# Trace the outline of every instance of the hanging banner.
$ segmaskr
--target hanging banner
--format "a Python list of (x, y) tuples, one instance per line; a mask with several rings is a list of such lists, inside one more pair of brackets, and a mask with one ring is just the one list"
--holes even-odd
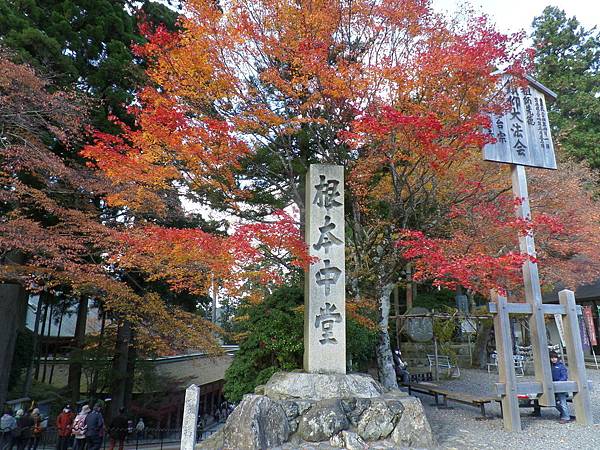
[(597, 341), (595, 328), (592, 311), (592, 307), (588, 305), (582, 307), (583, 313), (583, 317), (586, 325), (589, 338), (589, 341), (592, 346), (597, 346)]
[(554, 317), (556, 325), (558, 330), (561, 343), (562, 346), (565, 347), (564, 330), (562, 316), (561, 314), (554, 314)]
[(582, 315), (578, 315), (578, 320), (581, 338), (583, 350), (590, 350), (590, 346), (588, 336), (588, 332), (587, 334), (585, 323)]

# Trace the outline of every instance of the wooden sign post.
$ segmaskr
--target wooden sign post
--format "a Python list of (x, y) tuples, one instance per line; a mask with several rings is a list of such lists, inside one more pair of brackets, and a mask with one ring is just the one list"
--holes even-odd
[[(543, 314), (539, 313), (539, 308), (542, 304), (542, 298), (537, 263), (528, 259), (523, 265), (523, 273), (525, 297), (527, 303), (533, 305), (536, 312), (530, 316), (529, 323), (536, 381), (541, 382), (543, 387), (543, 392), (538, 400), (541, 406), (555, 406), (555, 401), (554, 391), (551, 383), (552, 377), (550, 363), (548, 356), (548, 346), (545, 323)], [(517, 208), (517, 217), (524, 220), (531, 220), (531, 216), (525, 170), (522, 165), (512, 165), (511, 170), (512, 174), (513, 194), (520, 202)], [(519, 237), (520, 252), (534, 256), (536, 255), (534, 239), (532, 233)]]
[(569, 290), (563, 290), (559, 292), (560, 305), (565, 308), (566, 320), (564, 320), (565, 337), (565, 341), (567, 352), (569, 359), (570, 376), (577, 384), (578, 388), (577, 392), (574, 392), (573, 401), (577, 421), (583, 424), (588, 425), (593, 423), (593, 417), (591, 411), (591, 402), (589, 394), (589, 384), (587, 381), (585, 364), (579, 327), (574, 293)]
[(496, 347), (498, 358), (497, 360), (498, 364), (499, 380), (503, 381), (505, 394), (502, 397), (501, 403), (505, 428), (510, 431), (517, 431), (521, 429), (521, 426), (517, 393), (517, 382), (513, 359), (513, 348), (510, 330), (510, 319), (508, 308), (507, 299), (496, 292), (492, 290), (491, 297), (497, 308), (497, 312), (494, 317), (494, 327)]
[[(586, 424), (591, 423), (591, 409), (580, 337), (575, 310), (575, 300), (572, 291), (561, 291), (561, 305), (543, 305), (537, 263), (528, 259), (523, 265), (524, 290), (526, 303), (508, 303), (506, 299), (493, 291), (489, 311), (496, 314), (494, 322), (498, 356), (499, 380), (497, 387), (498, 393), (502, 398), (504, 425), (507, 430), (518, 432), (521, 428), (517, 394), (538, 394), (539, 405), (546, 406), (555, 406), (555, 393), (566, 392), (575, 392), (577, 415), (577, 421)], [(545, 98), (555, 99), (557, 95), (532, 78), (526, 76), (527, 86), (519, 86), (510, 76), (504, 75), (503, 86), (511, 109), (506, 114), (492, 117), (490, 133), (497, 141), (484, 147), (484, 159), (511, 165), (513, 195), (517, 201), (516, 215), (520, 220), (531, 221), (525, 166), (529, 166), (547, 169), (556, 169), (554, 150), (547, 115)], [(509, 318), (510, 314), (528, 314), (535, 373), (535, 383), (516, 383)], [(566, 315), (565, 336), (569, 361), (570, 375), (575, 382), (553, 382), (548, 354), (548, 346), (544, 314), (555, 314)], [(520, 252), (536, 257), (536, 252), (533, 234), (519, 236)]]

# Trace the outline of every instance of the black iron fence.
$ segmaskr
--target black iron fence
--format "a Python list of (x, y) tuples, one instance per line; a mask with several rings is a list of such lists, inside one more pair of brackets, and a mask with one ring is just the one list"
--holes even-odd
[[(123, 445), (125, 450), (152, 449), (171, 449), (178, 448), (181, 440), (181, 428), (174, 429), (162, 428), (146, 428), (142, 431), (134, 430), (126, 434)], [(24, 450), (41, 450), (58, 449), (59, 440), (57, 427), (47, 427), (42, 433), (37, 440), (33, 438), (27, 442), (20, 443)], [(101, 449), (106, 450), (113, 448), (118, 450), (120, 446), (119, 438), (113, 440), (107, 432), (103, 437)], [(204, 440), (218, 430), (220, 423), (215, 423), (204, 429), (198, 429), (198, 441)], [(74, 438), (72, 437), (68, 441), (67, 448), (72, 449), (74, 442)], [(14, 442), (12, 449), (5, 448), (5, 450), (16, 450), (18, 446), (19, 442)], [(78, 450), (85, 450), (85, 447), (78, 447)]]

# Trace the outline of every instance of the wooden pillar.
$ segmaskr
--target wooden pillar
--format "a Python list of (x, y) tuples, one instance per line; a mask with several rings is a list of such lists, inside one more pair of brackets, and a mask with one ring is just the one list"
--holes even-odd
[[(434, 377), (435, 381), (439, 381), (439, 373), (438, 354), (438, 350), (437, 339), (434, 330), (433, 334), (434, 352)], [(433, 317), (432, 320), (433, 322)]]
[[(527, 303), (532, 304), (532, 313), (529, 318), (529, 323), (536, 381), (541, 383), (543, 392), (539, 399), (540, 406), (555, 406), (555, 400), (550, 363), (548, 356), (548, 346), (544, 316), (541, 310), (542, 298), (537, 264), (528, 259), (523, 265), (523, 272), (525, 296)], [(523, 165), (511, 165), (513, 195), (520, 200), (516, 212), (517, 217), (524, 220), (530, 220), (531, 218), (525, 169)], [(532, 234), (519, 237), (520, 251), (536, 257), (534, 238)]]
[(589, 425), (593, 423), (593, 419), (592, 412), (583, 351), (577, 315), (575, 297), (573, 291), (565, 289), (559, 292), (559, 296), (560, 304), (565, 307), (566, 315), (564, 322), (564, 333), (569, 365), (569, 378), (577, 382), (578, 391), (573, 395), (573, 403), (577, 422), (584, 425)]
[(213, 415), (214, 415), (215, 411), (215, 398), (214, 385), (212, 385), (211, 388), (212, 390), (210, 394), (210, 414)]
[(498, 360), (499, 382), (505, 384), (505, 390), (501, 400), (503, 417), (504, 428), (508, 431), (521, 431), (521, 424), (518, 400), (517, 395), (517, 383), (514, 365), (512, 340), (511, 338), (509, 316), (506, 297), (500, 295), (493, 289), (491, 293), (492, 302), (496, 303), (497, 312), (494, 316), (494, 328)]

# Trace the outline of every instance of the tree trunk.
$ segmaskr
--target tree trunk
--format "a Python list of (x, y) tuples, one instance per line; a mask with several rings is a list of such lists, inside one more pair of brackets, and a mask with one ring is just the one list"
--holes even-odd
[(378, 343), (376, 349), (377, 363), (378, 361), (379, 380), (386, 389), (398, 388), (397, 382), (390, 345), (390, 339), (388, 327), (389, 323), (390, 301), (390, 296), (394, 287), (394, 283), (387, 283), (378, 286), (379, 301), (378, 334)]
[(490, 336), (493, 324), (491, 320), (483, 320), (479, 321), (476, 340), (475, 345), (474, 355), (474, 360), (473, 364), (481, 369), (486, 368), (487, 360), (487, 346)]
[[(18, 329), (23, 326), (26, 315), (27, 301), (28, 297), (26, 292), (20, 284), (16, 283), (0, 283), (0, 316), (2, 319), (2, 326), (0, 326), (0, 406), (4, 405), (7, 398), (10, 377)], [(22, 265), (25, 260), (25, 256), (20, 252), (19, 251), (8, 252), (0, 258), (0, 265)]]
[(74, 339), (73, 350), (71, 351), (70, 360), (68, 380), (68, 384), (71, 390), (71, 400), (74, 405), (79, 401), (81, 390), (82, 360), (82, 351), (84, 347), (85, 341), (86, 328), (88, 311), (88, 297), (82, 297), (79, 301), (76, 326)]
[(127, 365), (127, 373), (128, 375), (126, 380), (124, 406), (126, 410), (130, 410), (133, 399), (133, 393), (135, 381), (135, 373), (137, 358), (137, 352), (135, 344), (135, 332), (136, 331), (132, 330), (131, 335)]
[[(38, 344), (34, 346), (34, 351), (33, 358), (35, 362), (35, 372), (34, 379), (40, 381), (40, 369), (41, 361), (43, 350), (43, 340), (45, 336), (46, 330), (46, 325), (50, 306), (49, 301), (49, 293), (43, 296), (45, 300), (44, 303), (43, 314), (41, 330), (36, 338), (36, 344)], [(43, 297), (40, 295), (40, 299)]]
[(41, 293), (39, 296), (36, 312), (33, 334), (32, 345), (33, 348), (31, 358), (26, 373), (23, 391), (23, 396), (28, 397), (30, 392), (33, 379), (34, 368), (35, 362), (35, 358), (38, 352), (39, 338), (39, 327), (42, 313), (42, 309), (44, 300), (45, 293)]
[(407, 263), (405, 268), (406, 274), (406, 312), (410, 311), (413, 307), (414, 293), (414, 289), (412, 279), (412, 267), (410, 263)]
[[(52, 365), (50, 371), (48, 384), (52, 384), (56, 362), (57, 354), (58, 342), (54, 349), (53, 356), (53, 360)], [(60, 341), (62, 325), (64, 316), (64, 310), (60, 309), (60, 317), (58, 325), (57, 334), (57, 341)]]
[(394, 324), (396, 347), (398, 349), (400, 349), (400, 309), (399, 292), (399, 288), (398, 284), (395, 284), (393, 289), (394, 309), (394, 314), (395, 318), (394, 320)]
[(26, 302), (26, 296), (25, 292), (21, 286), (17, 284), (12, 284), (4, 283), (0, 285), (0, 317), (2, 317), (2, 326), (0, 326), (0, 405), (4, 405), (7, 399), (9, 380), (12, 364), (18, 328), (21, 316), (22, 303)]
[(44, 363), (42, 375), (42, 383), (46, 382), (46, 376), (49, 371), (48, 366), (48, 358), (50, 351), (50, 345), (52, 337), (51, 335), (54, 310), (54, 304), (51, 304), (50, 306), (48, 326), (46, 337), (46, 342), (44, 354)]
[[(95, 362), (96, 367), (92, 370), (91, 381), (88, 390), (88, 397), (94, 400), (97, 398), (98, 384), (99, 374), (101, 369), (97, 365), (98, 361)], [(105, 329), (106, 321), (106, 311), (102, 311), (101, 326), (99, 337), (98, 348), (102, 349), (103, 345)]]
[(112, 364), (112, 378), (111, 387), (112, 399), (110, 405), (110, 417), (117, 417), (119, 408), (125, 407), (127, 385), (128, 371), (127, 373), (129, 354), (129, 349), (132, 333), (131, 324), (127, 321), (123, 321), (119, 326), (115, 348), (115, 353)]

